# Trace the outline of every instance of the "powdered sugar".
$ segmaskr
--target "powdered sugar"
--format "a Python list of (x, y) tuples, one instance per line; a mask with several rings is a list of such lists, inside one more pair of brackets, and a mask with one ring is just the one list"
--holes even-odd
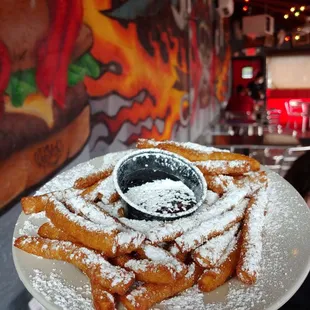
[(95, 172), (96, 170), (95, 166), (90, 163), (91, 162), (85, 162), (87, 163), (82, 163), (78, 165), (74, 168), (64, 172), (64, 173), (58, 175), (50, 181), (44, 185), (41, 189), (36, 192), (35, 195), (41, 195), (52, 192), (53, 191), (62, 191), (65, 189), (72, 188), (74, 184), (77, 179), (84, 176), (85, 177), (90, 174)]
[(223, 173), (225, 174), (226, 170), (232, 171), (237, 168), (244, 170), (244, 172), (249, 172), (250, 170), (250, 166), (248, 162), (243, 160), (234, 160), (230, 161), (222, 160), (206, 160), (208, 161), (194, 162), (195, 166), (202, 168), (203, 170), (210, 171), (216, 171), (218, 174)]
[(113, 168), (116, 164), (121, 158), (130, 154), (134, 150), (128, 150), (120, 152), (110, 153), (100, 158), (100, 164), (93, 164), (94, 160), (88, 162), (82, 163), (73, 168), (58, 175), (50, 181), (44, 185), (41, 189), (37, 191), (35, 195), (41, 195), (55, 191), (61, 191), (65, 189), (72, 188), (76, 180), (80, 178), (86, 177), (101, 170), (107, 170)]
[(148, 182), (142, 185), (130, 188), (126, 194), (128, 198), (136, 205), (141, 209), (143, 209), (149, 213), (153, 214), (158, 213), (167, 215), (176, 213), (186, 211), (193, 206), (196, 202), (196, 198), (192, 190), (186, 186), (183, 182), (179, 181), (174, 181), (170, 179), (165, 179), (161, 180), (156, 180), (152, 182)]
[(34, 275), (30, 276), (30, 282), (34, 289), (42, 294), (46, 300), (64, 310), (94, 310), (90, 292), (90, 286), (86, 285), (82, 286), (72, 285), (65, 281), (62, 275), (55, 272), (56, 270), (48, 274), (46, 274), (41, 271), (37, 269), (33, 270)]
[(215, 235), (222, 234), (224, 228), (230, 225), (240, 221), (243, 217), (244, 212), (249, 201), (245, 200), (230, 211), (226, 212), (218, 217), (204, 221), (198, 226), (190, 230), (174, 240), (183, 252), (187, 252), (196, 248), (202, 244)]
[(19, 228), (19, 234), (22, 235), (27, 235), (32, 236), (36, 235), (36, 234), (38, 230), (41, 225), (42, 219), (46, 218), (45, 216), (45, 212), (39, 212), (41, 213), (36, 213), (29, 215), (28, 219), (25, 221), (23, 226), (20, 230)]
[(267, 203), (267, 197), (265, 189), (261, 189), (258, 194), (254, 196), (254, 201), (247, 211), (246, 220), (246, 229), (243, 234), (244, 244), (243, 263), (241, 269), (247, 273), (252, 276), (256, 276), (257, 272), (258, 272), (262, 256), (262, 250), (263, 246), (262, 241), (262, 234), (264, 222), (264, 214)]
[(198, 152), (205, 153), (222, 152), (230, 152), (227, 150), (225, 150), (212, 147), (205, 146), (198, 144), (190, 142), (186, 142), (184, 143), (180, 143), (178, 144), (184, 147)]
[(105, 212), (116, 218), (118, 218), (125, 215), (127, 212), (127, 208), (125, 203), (121, 200), (120, 200), (113, 204), (103, 204), (102, 202), (98, 202), (96, 205)]
[(165, 250), (159, 247), (154, 246), (149, 244), (143, 244), (142, 249), (147, 258), (153, 261), (153, 262), (157, 262), (161, 264), (168, 265), (172, 266), (177, 272), (181, 272), (185, 267), (186, 266), (175, 258), (175, 257)]
[(105, 204), (109, 204), (110, 202), (111, 197), (116, 194), (116, 192), (112, 176), (110, 176), (105, 179), (101, 181), (98, 182), (98, 184), (93, 191), (86, 195), (85, 194), (85, 199), (92, 201), (95, 201), (100, 195), (100, 200)]
[(170, 142), (165, 141), (161, 142), (162, 141), (148, 140), (140, 139), (141, 142), (147, 141), (148, 145), (155, 147), (168, 143), (171, 145), (175, 145), (176, 146), (181, 147), (194, 151), (201, 153), (207, 153), (205, 154), (216, 152), (229, 152), (228, 150), (224, 150), (212, 147), (205, 146), (198, 144), (190, 142), (183, 142), (181, 143), (173, 141), (168, 141)]
[(197, 262), (203, 267), (214, 267), (223, 255), (226, 249), (234, 237), (237, 232), (239, 228), (239, 224), (236, 224), (229, 230), (222, 235), (211, 239), (201, 246), (196, 249), (193, 254), (195, 258), (196, 262)]
[[(53, 202), (56, 211), (60, 213), (66, 217), (72, 222), (77, 223), (79, 226), (84, 228), (89, 231), (98, 232), (104, 232), (108, 234), (110, 234), (114, 231), (119, 229), (119, 224), (115, 222), (115, 220), (111, 217), (105, 216), (104, 218), (100, 217), (98, 221), (94, 223), (78, 215), (71, 212), (66, 208), (64, 204), (59, 201), (55, 199), (51, 198), (51, 202)], [(79, 206), (81, 210), (85, 210), (88, 208), (85, 206), (81, 205)], [(94, 214), (93, 209), (91, 209), (90, 215)], [(99, 220), (100, 222), (99, 224), (98, 222)], [(104, 217), (103, 213), (102, 214)]]

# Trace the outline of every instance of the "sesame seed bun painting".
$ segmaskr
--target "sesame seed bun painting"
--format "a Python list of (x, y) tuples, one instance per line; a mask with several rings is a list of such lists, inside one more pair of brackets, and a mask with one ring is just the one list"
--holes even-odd
[[(138, 138), (172, 139), (189, 139), (188, 127), (194, 125), (198, 109), (206, 109), (214, 92), (214, 60), (212, 42), (206, 50), (200, 49), (196, 42), (205, 37), (204, 28), (187, 19), (188, 0), (143, 0), (17, 0), (0, 2), (0, 209), (9, 204), (27, 190), (44, 182), (78, 155), (87, 145), (91, 158), (112, 150), (129, 148)], [(205, 1), (192, 1), (195, 5), (200, 2), (210, 14), (204, 21), (212, 31), (211, 12), (215, 10)], [(193, 55), (197, 71), (194, 77), (190, 59)], [(201, 80), (201, 73), (204, 69), (209, 79)], [(204, 35), (196, 35), (198, 30)]]

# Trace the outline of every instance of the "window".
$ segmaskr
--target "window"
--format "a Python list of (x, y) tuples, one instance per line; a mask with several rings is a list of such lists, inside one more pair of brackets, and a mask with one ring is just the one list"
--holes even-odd
[(243, 67), (242, 70), (242, 78), (245, 79), (252, 79), (253, 77), (253, 67), (249, 66), (245, 67)]

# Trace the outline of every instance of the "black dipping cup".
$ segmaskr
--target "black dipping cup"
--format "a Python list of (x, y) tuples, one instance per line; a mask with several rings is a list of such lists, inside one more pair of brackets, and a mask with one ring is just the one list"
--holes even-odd
[[(186, 159), (173, 153), (156, 149), (146, 149), (136, 151), (121, 159), (117, 164), (113, 173), (114, 183), (117, 191), (123, 200), (127, 203), (128, 213), (128, 218), (142, 220), (160, 220), (164, 221), (173, 220), (190, 215), (196, 211), (203, 203), (206, 197), (207, 184), (200, 170), (193, 165)], [(193, 191), (197, 203), (185, 211), (182, 211), (171, 214), (165, 214), (150, 212), (140, 207), (130, 200), (126, 194), (129, 189), (150, 182), (163, 179), (170, 179), (174, 181), (182, 181), (187, 187)]]

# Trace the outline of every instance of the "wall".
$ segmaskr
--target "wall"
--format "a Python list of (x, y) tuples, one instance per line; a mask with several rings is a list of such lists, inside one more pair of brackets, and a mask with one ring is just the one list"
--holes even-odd
[(269, 56), (266, 61), (268, 77), (268, 89), (310, 89), (310, 69), (309, 54), (304, 55), (297, 55), (275, 56)]
[(112, 151), (128, 148), (140, 137), (160, 139), (195, 140), (218, 113), (220, 102), (227, 100), (229, 89), (230, 55), (228, 22), (220, 21), (210, 1), (192, 1), (190, 20), (186, 16), (188, 0), (143, 0), (43, 0), (31, 1), (0, 1), (0, 186), (2, 190), (0, 196), (0, 208), (26, 190), (32, 188), (45, 181), (75, 158), (80, 161)]

